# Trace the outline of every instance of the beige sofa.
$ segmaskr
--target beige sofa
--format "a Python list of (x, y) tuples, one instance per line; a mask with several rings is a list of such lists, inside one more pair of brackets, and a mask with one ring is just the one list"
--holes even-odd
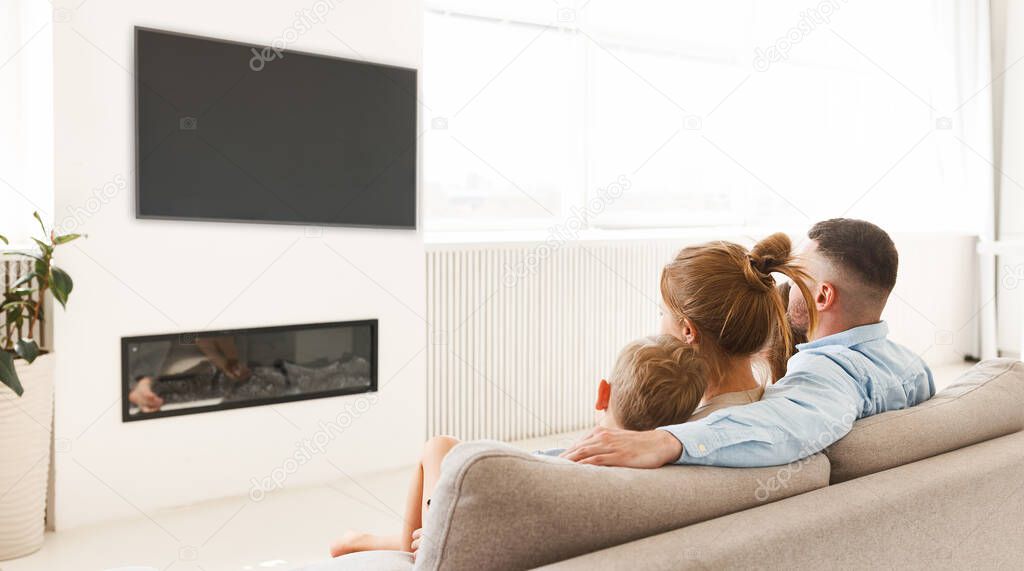
[(1022, 568), (1024, 549), (1024, 363), (997, 358), (979, 364), (925, 404), (860, 420), (851, 433), (822, 453), (787, 466), (753, 469), (672, 466), (656, 470), (590, 467), (524, 453), (498, 443), (477, 442), (460, 445), (446, 459), (425, 528), (429, 531), (415, 565), (406, 554), (376, 552), (335, 560), (322, 569), (434, 570), (491, 569), (576, 569), (799, 568)]

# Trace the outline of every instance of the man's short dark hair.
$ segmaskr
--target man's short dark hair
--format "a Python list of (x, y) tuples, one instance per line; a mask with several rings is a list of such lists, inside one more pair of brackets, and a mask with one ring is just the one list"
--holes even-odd
[(831, 263), (848, 272), (867, 286), (878, 289), (887, 296), (895, 286), (898, 267), (898, 254), (895, 246), (889, 235), (879, 227), (867, 221), (844, 218), (835, 218), (814, 224), (808, 233), (808, 237), (817, 243), (817, 250)]

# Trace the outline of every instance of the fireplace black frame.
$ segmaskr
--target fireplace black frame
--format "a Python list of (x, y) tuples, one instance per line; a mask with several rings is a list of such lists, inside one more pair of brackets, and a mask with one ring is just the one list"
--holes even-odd
[[(122, 422), (132, 422), (167, 417), (260, 406), (308, 400), (377, 392), (378, 388), (378, 319), (315, 323), (279, 326), (214, 330), (126, 337), (121, 337), (121, 380)], [(129, 366), (128, 349), (130, 344), (149, 341), (174, 340), (192, 336), (222, 336), (246, 333), (269, 333), (302, 330), (336, 328), (343, 326), (369, 326), (371, 338), (370, 359), (370, 385), (368, 389), (340, 389), (304, 394), (230, 402), (212, 405), (153, 412), (133, 416), (129, 416)]]

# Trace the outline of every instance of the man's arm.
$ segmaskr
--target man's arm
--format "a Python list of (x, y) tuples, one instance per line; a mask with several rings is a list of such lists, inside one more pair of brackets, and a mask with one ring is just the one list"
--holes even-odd
[(646, 432), (596, 429), (565, 453), (564, 457), (583, 463), (637, 467), (655, 467), (668, 463), (709, 465), (735, 467), (754, 467), (786, 464), (818, 452), (847, 434), (860, 413), (862, 397), (858, 388), (847, 372), (825, 356), (813, 356), (815, 366), (789, 374), (779, 383), (770, 387), (761, 401), (716, 412), (701, 420)]
[(762, 400), (749, 405), (730, 408), (693, 423), (682, 424), (660, 429), (671, 433), (682, 445), (682, 453), (675, 463), (737, 467), (756, 467), (786, 464), (809, 456), (827, 447), (848, 433), (861, 410), (861, 396), (853, 381), (843, 376), (805, 372), (787, 376), (784, 384), (771, 387)]

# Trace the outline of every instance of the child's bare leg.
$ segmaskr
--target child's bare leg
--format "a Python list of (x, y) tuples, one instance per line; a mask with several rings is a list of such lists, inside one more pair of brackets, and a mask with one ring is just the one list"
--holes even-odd
[(407, 501), (406, 510), (401, 537), (402, 541), (401, 551), (412, 551), (412, 531), (422, 528), (427, 509), (427, 503), (439, 478), (441, 462), (444, 458), (460, 441), (452, 437), (446, 436), (436, 436), (428, 440), (424, 446), (416, 477), (412, 483)]
[(336, 557), (354, 552), (374, 550), (390, 550), (411, 551), (412, 532), (421, 527), (426, 511), (426, 503), (435, 486), (440, 473), (440, 464), (444, 457), (459, 441), (446, 435), (429, 439), (424, 446), (420, 461), (416, 467), (409, 487), (403, 521), (402, 531), (400, 535), (378, 535), (350, 531), (345, 533), (342, 538), (333, 544), (330, 549), (331, 556)]

